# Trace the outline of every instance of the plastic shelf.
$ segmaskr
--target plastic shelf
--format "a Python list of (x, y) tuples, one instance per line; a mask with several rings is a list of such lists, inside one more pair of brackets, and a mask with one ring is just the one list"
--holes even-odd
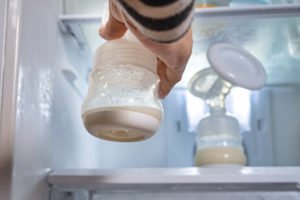
[(192, 190), (203, 191), (300, 191), (300, 168), (286, 167), (248, 167), (242, 168), (216, 167), (210, 168), (198, 168), (142, 169), (103, 170), (79, 170), (66, 169), (64, 170), (56, 170), (50, 173), (48, 180), (51, 185), (56, 189), (64, 191), (89, 190), (90, 191), (118, 191), (122, 190), (129, 191), (158, 191), (179, 190), (188, 191)]

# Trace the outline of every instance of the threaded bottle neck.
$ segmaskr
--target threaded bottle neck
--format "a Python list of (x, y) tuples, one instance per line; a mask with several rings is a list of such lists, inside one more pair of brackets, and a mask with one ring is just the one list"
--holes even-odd
[(127, 39), (118, 39), (116, 40), (108, 41), (103, 45), (98, 48), (95, 54), (94, 60), (94, 64), (95, 68), (101, 68), (101, 66), (112, 65), (132, 65), (144, 68), (156, 74), (157, 62), (156, 56), (136, 40), (136, 41), (131, 40)]

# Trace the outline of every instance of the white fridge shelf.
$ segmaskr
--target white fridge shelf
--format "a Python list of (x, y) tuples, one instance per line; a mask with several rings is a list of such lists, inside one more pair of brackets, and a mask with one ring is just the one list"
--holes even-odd
[(74, 170), (70, 169), (58, 170), (51, 172), (48, 178), (48, 182), (54, 189), (64, 191), (76, 191), (80, 190), (97, 191), (175, 191), (214, 191), (300, 191), (300, 167), (253, 167), (235, 168), (225, 167), (197, 168), (193, 168), (176, 168), (132, 169), (110, 170), (96, 169), (84, 170), (80, 169)]
[(242, 17), (244, 17), (248, 19), (258, 18), (262, 18), (267, 17), (267, 18), (278, 17), (288, 17), (299, 16), (300, 14), (300, 5), (292, 4), (294, 5), (290, 5), (286, 4), (288, 5), (258, 5), (250, 6), (224, 7), (220, 7), (208, 9), (196, 9), (195, 12), (195, 18), (205, 18), (205, 20), (215, 19), (218, 18), (223, 20), (224, 18), (228, 18), (231, 20), (239, 19)]

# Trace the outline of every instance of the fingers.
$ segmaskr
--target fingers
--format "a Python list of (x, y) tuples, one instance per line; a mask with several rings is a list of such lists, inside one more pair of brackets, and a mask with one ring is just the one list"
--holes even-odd
[(164, 98), (165, 98), (174, 86), (181, 80), (188, 61), (191, 55), (192, 51), (192, 34), (191, 29), (190, 29), (187, 34), (183, 37), (181, 41), (178, 41), (178, 43), (174, 43), (175, 46), (168, 45), (170, 49), (166, 49), (168, 53), (171, 49), (171, 52), (173, 52), (177, 49), (180, 49), (180, 52), (177, 52), (174, 56), (170, 53), (167, 54), (172, 56), (170, 57), (168, 56), (164, 59), (168, 62), (167, 63), (163, 60), (158, 59), (158, 65), (157, 72), (160, 78), (159, 89), (159, 97), (163, 99)]
[(143, 34), (131, 23), (130, 23), (129, 19), (125, 18), (126, 19), (125, 22), (127, 27), (143, 45), (145, 47), (151, 51), (156, 55), (160, 58), (158, 59), (165, 61), (164, 58), (165, 57), (164, 54), (166, 54), (171, 49), (170, 45), (162, 44), (152, 40)]
[(180, 41), (170, 44), (164, 44), (158, 43), (152, 40), (145, 36), (135, 27), (126, 20), (126, 25), (131, 32), (136, 36), (143, 45), (155, 54), (158, 58), (157, 69), (157, 73), (160, 78), (159, 88), (158, 93), (160, 98), (165, 98), (173, 87), (181, 80), (184, 71), (187, 63), (191, 55), (192, 49), (192, 43), (191, 30), (188, 31), (187, 35), (183, 37)]
[(165, 63), (158, 59), (157, 68), (157, 73), (160, 79), (159, 85), (159, 89), (158, 91), (159, 97), (163, 99), (164, 98), (168, 95), (171, 90), (175, 85), (177, 83), (180, 81), (183, 73), (184, 69), (183, 69), (179, 71), (175, 71), (169, 68)]
[(153, 53), (170, 68), (174, 71), (179, 71), (185, 68), (186, 65), (191, 55), (193, 42), (191, 29), (179, 40), (175, 42), (169, 44), (161, 43), (154, 41), (144, 35), (135, 27), (132, 24), (128, 23), (130, 21), (125, 20), (126, 25), (128, 28), (137, 38), (143, 45)]
[(118, 8), (117, 8), (116, 4), (113, 3), (113, 1), (110, 1), (109, 8), (109, 15), (107, 23), (99, 29), (99, 35), (105, 39), (108, 40), (116, 39), (122, 37), (125, 33), (127, 31), (127, 27), (125, 25), (122, 21), (122, 15)]
[(164, 99), (169, 92), (171, 87), (169, 83), (166, 80), (166, 73), (167, 67), (164, 63), (159, 60), (158, 59), (157, 68), (157, 73), (160, 79), (158, 91), (158, 94), (159, 98)]

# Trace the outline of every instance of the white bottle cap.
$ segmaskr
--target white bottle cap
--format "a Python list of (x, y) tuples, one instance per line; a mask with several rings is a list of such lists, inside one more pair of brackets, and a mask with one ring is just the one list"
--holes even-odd
[(218, 43), (211, 46), (208, 50), (207, 54), (208, 60), (211, 66), (220, 77), (236, 86), (237, 86), (252, 90), (259, 89), (265, 84), (266, 80), (266, 73), (262, 65), (255, 57), (245, 50), (241, 48), (231, 44), (223, 43)]

